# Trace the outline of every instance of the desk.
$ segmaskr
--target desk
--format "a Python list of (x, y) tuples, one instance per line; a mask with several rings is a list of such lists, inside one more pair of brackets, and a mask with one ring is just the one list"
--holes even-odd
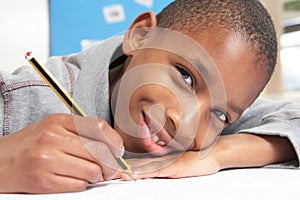
[(214, 175), (180, 179), (150, 179), (126, 182), (117, 180), (91, 185), (86, 191), (77, 193), (71, 193), (44, 195), (4, 194), (0, 196), (0, 200), (38, 200), (42, 199), (57, 200), (103, 200), (101, 199), (110, 200), (116, 199), (121, 200), (157, 200), (161, 199), (166, 200), (172, 199), (189, 200), (201, 199), (206, 200), (216, 199), (220, 200), (248, 200), (253, 199), (261, 200), (265, 199), (276, 200), (300, 200), (300, 170), (268, 169), (236, 169), (230, 170), (222, 171)]

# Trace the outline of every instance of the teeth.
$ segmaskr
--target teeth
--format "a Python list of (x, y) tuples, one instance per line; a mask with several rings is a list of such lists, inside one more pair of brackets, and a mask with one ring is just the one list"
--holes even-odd
[(167, 144), (164, 142), (159, 140), (159, 137), (157, 135), (153, 134), (152, 137), (153, 141), (157, 144), (161, 146), (165, 146)]
[(152, 138), (155, 143), (159, 142), (159, 139), (157, 135), (153, 134), (152, 137)]
[(149, 129), (153, 136), (154, 134), (155, 136), (155, 130), (150, 126), (148, 126)]
[(158, 139), (160, 138), (155, 134), (155, 131), (152, 126), (148, 126), (149, 130), (152, 134), (152, 140), (157, 144), (161, 146), (165, 146), (166, 144), (166, 143)]
[(161, 146), (165, 146), (166, 145), (165, 142), (161, 141), (158, 141), (157, 144)]

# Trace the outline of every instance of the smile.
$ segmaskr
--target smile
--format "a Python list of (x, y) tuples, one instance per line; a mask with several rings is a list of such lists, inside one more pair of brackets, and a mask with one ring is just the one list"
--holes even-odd
[(169, 153), (173, 150), (180, 150), (182, 149), (182, 145), (175, 141), (167, 132), (164, 128), (163, 125), (161, 125), (153, 120), (151, 120), (149, 116), (143, 112), (140, 118), (140, 122), (139, 135), (141, 143), (145, 151), (157, 156), (161, 156), (165, 155)]
[(159, 139), (159, 138), (156, 134), (152, 134), (152, 140), (157, 144), (161, 146), (166, 146), (166, 143)]
[[(143, 112), (140, 117), (139, 128), (139, 135), (141, 144), (146, 152), (150, 153), (153, 155), (158, 156), (162, 156), (168, 154), (171, 150), (167, 145), (169, 140), (173, 139), (168, 135), (164, 129), (164, 128), (159, 129), (153, 124), (153, 120), (149, 120), (151, 119)], [(165, 136), (163, 138), (162, 134), (163, 135)], [(168, 140), (166, 139), (168, 136)]]

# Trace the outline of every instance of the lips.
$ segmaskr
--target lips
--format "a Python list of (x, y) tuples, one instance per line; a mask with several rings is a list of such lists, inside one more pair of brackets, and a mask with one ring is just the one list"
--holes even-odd
[(140, 122), (139, 134), (141, 143), (146, 151), (156, 156), (162, 156), (167, 154), (175, 150), (180, 150), (184, 149), (182, 145), (173, 139), (161, 125), (153, 120), (151, 120), (149, 116), (144, 113), (142, 113), (140, 118)]

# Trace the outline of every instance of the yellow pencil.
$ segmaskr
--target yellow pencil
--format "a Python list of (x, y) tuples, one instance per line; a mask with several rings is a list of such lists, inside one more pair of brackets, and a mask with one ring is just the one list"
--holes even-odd
[[(28, 61), (38, 73), (51, 88), (69, 109), (73, 114), (76, 114), (80, 116), (87, 117), (87, 116), (74, 100), (72, 98), (69, 94), (61, 85), (46, 67), (41, 64), (32, 53), (33, 52), (27, 52), (25, 56), (25, 57)], [(120, 158), (116, 158), (116, 160), (119, 166), (119, 168), (133, 179), (135, 179), (134, 178), (131, 171), (129, 166), (126, 162), (121, 156)]]

